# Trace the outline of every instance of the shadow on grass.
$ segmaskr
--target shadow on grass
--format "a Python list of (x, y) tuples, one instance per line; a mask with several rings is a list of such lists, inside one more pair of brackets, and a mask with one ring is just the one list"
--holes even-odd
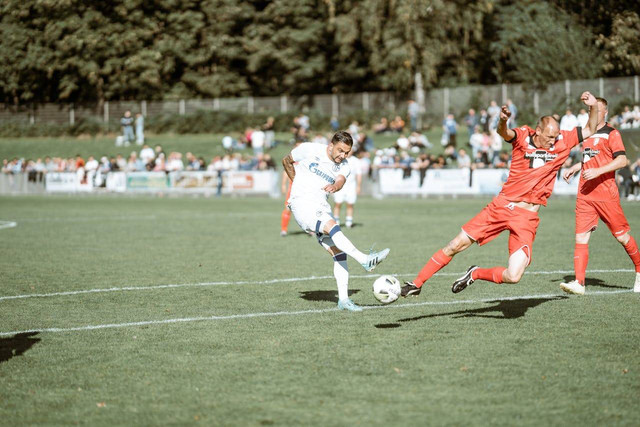
[[(322, 291), (300, 291), (301, 298), (310, 301), (325, 301), (337, 303), (338, 301), (338, 297), (337, 290)], [(359, 290), (349, 290), (348, 292), (349, 296), (351, 296), (359, 292)]]
[[(591, 278), (585, 278), (585, 284), (587, 287), (594, 286), (606, 288), (617, 289), (628, 289), (628, 287), (619, 286), (611, 285), (606, 284), (603, 280), (599, 279)], [(575, 279), (575, 276), (571, 275), (566, 275), (563, 279), (564, 283), (571, 281)]]
[(35, 344), (42, 340), (39, 338), (32, 338), (39, 333), (37, 332), (32, 332), (28, 333), (18, 334), (9, 338), (0, 338), (0, 363), (6, 362), (16, 356), (21, 356)]
[[(549, 301), (566, 299), (569, 297), (561, 296), (547, 298), (534, 298), (509, 300), (491, 301), (486, 304), (496, 304), (496, 305), (476, 309), (462, 310), (451, 312), (432, 314), (408, 318), (400, 319), (397, 322), (411, 322), (431, 318), (450, 316), (454, 318), (463, 318), (474, 317), (500, 319), (514, 319), (523, 317), (528, 310)], [(391, 323), (387, 324), (378, 324), (374, 326), (380, 329), (401, 327), (400, 323)]]

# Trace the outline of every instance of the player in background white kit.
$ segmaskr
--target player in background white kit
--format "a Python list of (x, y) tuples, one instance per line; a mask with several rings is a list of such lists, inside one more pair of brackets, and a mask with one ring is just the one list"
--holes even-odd
[(342, 189), (333, 194), (335, 204), (334, 209), (334, 216), (339, 225), (340, 214), (342, 203), (346, 202), (346, 217), (345, 224), (347, 228), (351, 228), (353, 224), (353, 219), (354, 205), (361, 190), (362, 174), (360, 160), (354, 155), (352, 149), (347, 158), (347, 162), (351, 171), (350, 175), (348, 176), (345, 184)]
[(349, 133), (340, 131), (333, 136), (328, 146), (316, 143), (304, 143), (295, 148), (283, 160), (284, 169), (292, 181), (291, 195), (289, 199), (289, 205), (296, 221), (304, 231), (314, 231), (321, 246), (334, 257), (334, 274), (338, 289), (338, 309), (353, 311), (363, 311), (348, 296), (348, 279), (347, 254), (359, 262), (365, 270), (371, 271), (386, 258), (390, 250), (386, 249), (367, 255), (358, 250), (342, 232), (331, 212), (331, 208), (328, 202), (328, 193), (334, 193), (342, 188), (351, 172), (348, 164), (345, 160), (353, 145), (353, 140)]

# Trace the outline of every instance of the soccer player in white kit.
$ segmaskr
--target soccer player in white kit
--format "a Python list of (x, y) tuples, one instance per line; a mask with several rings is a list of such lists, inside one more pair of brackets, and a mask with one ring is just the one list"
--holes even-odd
[(347, 254), (359, 262), (366, 271), (371, 271), (388, 256), (389, 248), (367, 255), (358, 250), (342, 232), (331, 212), (331, 208), (328, 202), (328, 193), (334, 193), (342, 188), (351, 172), (348, 164), (345, 160), (353, 145), (352, 137), (348, 132), (340, 131), (333, 136), (328, 146), (317, 143), (304, 143), (295, 148), (283, 160), (284, 169), (292, 181), (291, 195), (288, 202), (296, 221), (303, 230), (315, 232), (319, 243), (334, 257), (334, 274), (338, 289), (338, 308), (342, 310), (363, 311), (348, 296), (348, 279)]
[(351, 172), (347, 178), (346, 182), (342, 189), (333, 194), (335, 204), (334, 209), (334, 217), (339, 222), (340, 213), (342, 204), (346, 202), (346, 219), (345, 224), (347, 228), (351, 228), (353, 224), (353, 217), (354, 207), (357, 197), (361, 190), (362, 177), (360, 161), (357, 157), (353, 155), (353, 151), (351, 151), (346, 159)]

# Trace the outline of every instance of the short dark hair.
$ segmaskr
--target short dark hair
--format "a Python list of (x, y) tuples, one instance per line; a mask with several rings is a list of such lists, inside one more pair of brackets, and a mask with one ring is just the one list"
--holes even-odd
[(608, 103), (607, 100), (601, 97), (596, 97), (597, 102), (599, 102), (603, 104), (607, 107), (608, 107)]
[(333, 136), (331, 140), (331, 144), (332, 143), (342, 142), (351, 147), (353, 144), (353, 140), (351, 135), (346, 131), (337, 131)]

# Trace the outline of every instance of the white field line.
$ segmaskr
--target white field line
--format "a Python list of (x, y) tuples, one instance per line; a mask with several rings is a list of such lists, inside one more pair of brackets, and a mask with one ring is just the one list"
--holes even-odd
[[(33, 298), (42, 298), (60, 296), (69, 296), (85, 294), (100, 293), (150, 290), (169, 289), (192, 287), (200, 287), (221, 286), (228, 285), (232, 286), (247, 285), (267, 285), (280, 283), (301, 282), (305, 281), (333, 279), (333, 276), (325, 275), (327, 276), (314, 276), (294, 278), (285, 278), (260, 281), (224, 281), (195, 283), (154, 285), (146, 286), (133, 286), (89, 289), (84, 290), (44, 293), (0, 296), (0, 301)], [(524, 272), (528, 275), (537, 275), (570, 274), (575, 272), (572, 270), (559, 270), (555, 271), (538, 271)], [(605, 269), (599, 270), (588, 270), (589, 273), (633, 272), (635, 270), (629, 269)], [(466, 272), (443, 272), (435, 274), (438, 276), (461, 276)], [(349, 275), (354, 279), (378, 277), (380, 274), (368, 274), (366, 275)], [(392, 274), (393, 276), (406, 277), (415, 275), (415, 273)]]
[[(56, 333), (70, 332), (133, 327), (207, 321), (212, 321), (266, 317), (294, 316), (301, 315), (326, 313), (338, 311), (337, 307), (332, 308), (292, 311), (262, 312), (219, 316), (194, 317), (119, 323), (80, 326), (67, 328), (45, 328), (16, 331), (0, 332), (0, 337), (12, 336), (17, 334), (32, 333), (41, 333), (45, 332)], [(424, 302), (361, 307), (366, 310), (372, 310), (394, 308), (402, 308), (426, 306), (435, 306), (454, 305), (487, 303), (528, 299), (551, 298), (563, 296), (567, 294), (539, 294), (497, 298), (486, 298), (474, 300), (430, 301)], [(598, 291), (588, 292), (586, 296), (594, 296), (611, 295), (631, 292), (631, 288), (627, 290), (607, 291)]]
[(12, 221), (0, 221), (0, 229), (3, 229), (15, 227), (17, 226), (17, 223)]

